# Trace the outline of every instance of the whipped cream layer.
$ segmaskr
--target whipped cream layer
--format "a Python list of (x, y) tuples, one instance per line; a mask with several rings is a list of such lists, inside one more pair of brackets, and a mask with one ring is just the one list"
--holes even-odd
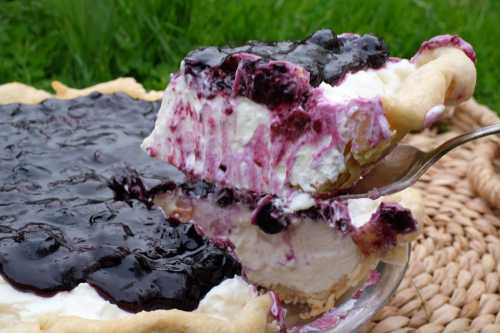
[[(51, 297), (41, 297), (29, 292), (22, 292), (14, 288), (0, 276), (0, 329), (16, 324), (34, 322), (44, 316), (75, 316), (86, 319), (99, 320), (118, 319), (133, 315), (122, 310), (117, 306), (105, 300), (88, 283), (82, 283), (70, 292), (60, 292)], [(203, 313), (223, 320), (234, 320), (247, 304), (259, 294), (255, 288), (238, 275), (233, 278), (225, 280), (210, 290), (208, 294), (203, 298), (195, 312)]]
[(394, 134), (383, 112), (381, 101), (376, 93), (382, 93), (395, 87), (414, 66), (409, 61), (387, 65), (379, 75), (376, 71), (364, 71), (347, 75), (342, 84), (335, 86), (324, 83), (311, 90), (310, 108), (307, 112), (301, 107), (291, 111), (283, 119), (265, 105), (257, 103), (246, 97), (226, 98), (220, 95), (210, 99), (200, 96), (186, 81), (186, 77), (182, 75), (174, 76), (164, 95), (163, 101), (153, 132), (143, 143), (143, 147), (151, 156), (160, 158), (188, 173), (200, 178), (241, 189), (277, 194), (285, 197), (297, 188), (306, 192), (326, 191), (335, 184), (341, 175), (349, 178), (348, 164), (364, 164), (371, 160), (378, 158)]
[(250, 300), (258, 296), (259, 294), (254, 286), (248, 283), (243, 278), (236, 276), (233, 278), (224, 280), (221, 284), (211, 289), (209, 293), (203, 298), (195, 312), (205, 313), (221, 319), (230, 320), (236, 320), (244, 307), (248, 304)]
[(19, 321), (24, 322), (34, 321), (41, 316), (46, 315), (77, 316), (87, 319), (103, 320), (108, 319), (121, 318), (131, 314), (122, 310), (117, 306), (112, 304), (100, 297), (96, 290), (86, 283), (82, 283), (72, 290), (68, 292), (60, 292), (51, 297), (42, 297), (30, 292), (23, 292), (16, 289), (7, 282), (4, 278), (0, 277), (0, 328), (10, 323)]

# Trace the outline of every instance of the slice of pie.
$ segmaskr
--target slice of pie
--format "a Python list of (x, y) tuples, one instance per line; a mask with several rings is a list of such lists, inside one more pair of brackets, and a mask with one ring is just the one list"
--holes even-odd
[(352, 185), (367, 168), (383, 156), (393, 144), (409, 131), (420, 129), (434, 121), (446, 106), (462, 102), (471, 96), (475, 85), (474, 53), (469, 45), (457, 37), (439, 36), (424, 43), (412, 60), (391, 58), (387, 47), (381, 39), (371, 35), (335, 34), (329, 30), (320, 30), (301, 42), (253, 43), (234, 48), (221, 48), (211, 47), (192, 51), (183, 61), (179, 72), (173, 75), (166, 90), (154, 130), (142, 145), (151, 156), (164, 160), (191, 176), (234, 188), (279, 195), (289, 209), (295, 209), (296, 193), (329, 196)]
[[(0, 153), (0, 295), (0, 332), (135, 332), (281, 332), (303, 320), (311, 320), (330, 309), (338, 298), (367, 279), (379, 260), (404, 261), (403, 246), (417, 235), (423, 217), (421, 197), (412, 189), (381, 199), (335, 200), (335, 194), (346, 191), (408, 132), (431, 125), (446, 107), (470, 98), (475, 86), (474, 52), (468, 43), (455, 36), (440, 36), (425, 42), (412, 60), (391, 58), (382, 39), (369, 35), (341, 34), (323, 29), (301, 42), (252, 43), (236, 48), (208, 48), (192, 51), (184, 60), (178, 73), (173, 75), (158, 114), (159, 103), (132, 99), (124, 94), (95, 94), (68, 100), (48, 99), (37, 105), (9, 104), (0, 107), (0, 135), (5, 143)], [(153, 159), (141, 151), (140, 143), (147, 136), (142, 145)], [(66, 94), (80, 92), (65, 88)], [(107, 84), (105, 93), (114, 91)], [(136, 96), (147, 96), (143, 89)]]

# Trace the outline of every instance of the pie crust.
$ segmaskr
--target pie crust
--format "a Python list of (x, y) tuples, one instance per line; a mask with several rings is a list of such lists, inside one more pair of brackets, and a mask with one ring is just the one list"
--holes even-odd
[(119, 333), (227, 333), (276, 332), (276, 327), (269, 319), (269, 311), (272, 301), (268, 294), (254, 298), (249, 302), (237, 316), (236, 320), (224, 320), (207, 314), (174, 310), (161, 310), (141, 313), (117, 320), (104, 320), (100, 321), (84, 319), (76, 317), (50, 316), (41, 317), (34, 323), (16, 323), (0, 329), (0, 333)]
[[(476, 80), (476, 71), (473, 60), (462, 50), (449, 46), (444, 48), (424, 49), (412, 59), (417, 66), (417, 70), (404, 81), (395, 95), (383, 99), (384, 110), (391, 125), (403, 135), (413, 130), (418, 130), (431, 125), (436, 121), (444, 110), (444, 105), (454, 106), (471, 98), (475, 88)], [(442, 110), (436, 111), (435, 106), (443, 106)]]

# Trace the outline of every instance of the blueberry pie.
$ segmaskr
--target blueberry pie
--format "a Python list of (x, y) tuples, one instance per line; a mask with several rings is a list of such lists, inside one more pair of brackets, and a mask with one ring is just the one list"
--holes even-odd
[(380, 199), (335, 200), (336, 194), (345, 193), (408, 133), (432, 125), (448, 107), (469, 99), (475, 88), (475, 53), (469, 44), (456, 36), (439, 36), (424, 42), (412, 60), (390, 57), (387, 45), (379, 37), (321, 30), (299, 42), (251, 42), (239, 47), (211, 47), (194, 50), (183, 59), (179, 72), (173, 74), (160, 104), (157, 93), (147, 92), (132, 79), (121, 79), (79, 91), (55, 83), (56, 96), (17, 85), (0, 85), (0, 137), (3, 144), (0, 161), (0, 332), (88, 333), (223, 332), (307, 332), (301, 325), (323, 315), (349, 290), (365, 281), (379, 261), (404, 261), (404, 245), (417, 236), (424, 215), (419, 193), (411, 189)]

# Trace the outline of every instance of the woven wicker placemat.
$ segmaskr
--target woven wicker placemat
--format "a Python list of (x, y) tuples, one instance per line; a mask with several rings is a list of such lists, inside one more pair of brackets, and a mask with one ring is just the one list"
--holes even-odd
[[(422, 234), (413, 244), (409, 268), (394, 298), (359, 332), (383, 333), (387, 332), (458, 333), (467, 332), (500, 333), (500, 166), (498, 162), (500, 155), (500, 136), (482, 139), (468, 144), (453, 151), (444, 157), (423, 176), (415, 186), (423, 190), (427, 215)], [(472, 101), (456, 108), (448, 122), (450, 131), (440, 135), (433, 131), (429, 131), (407, 138), (411, 144), (428, 149), (452, 137), (476, 127), (500, 122), (499, 118), (487, 108)]]

